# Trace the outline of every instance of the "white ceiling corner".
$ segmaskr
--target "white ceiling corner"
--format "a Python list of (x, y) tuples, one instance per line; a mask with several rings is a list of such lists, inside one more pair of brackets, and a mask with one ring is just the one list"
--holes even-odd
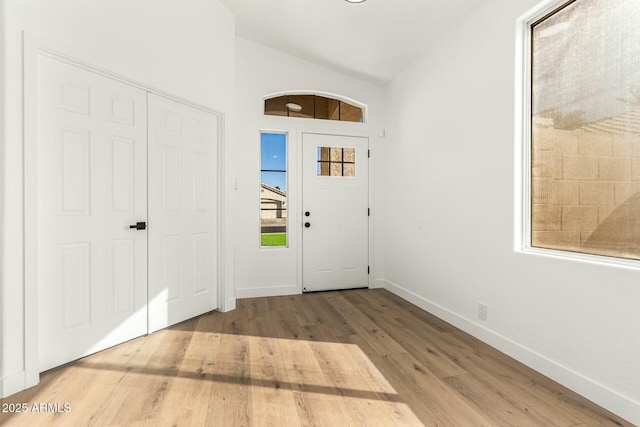
[(363, 3), (353, 4), (340, 0), (221, 0), (236, 16), (236, 31), (238, 36), (325, 66), (380, 84), (389, 82), (418, 57), (435, 39), (439, 37), (457, 21), (483, 0), (367, 0)]

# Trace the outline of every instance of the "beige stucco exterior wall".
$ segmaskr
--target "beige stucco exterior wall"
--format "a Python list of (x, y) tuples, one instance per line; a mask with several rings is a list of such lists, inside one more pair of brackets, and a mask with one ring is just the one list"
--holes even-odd
[[(583, 252), (636, 258), (640, 257), (640, 249), (628, 243), (635, 234), (640, 235), (633, 221), (622, 221), (618, 219), (622, 205), (633, 203), (633, 196), (640, 193), (640, 134), (617, 134), (587, 131), (583, 129), (569, 130), (554, 129), (552, 120), (534, 120), (532, 136), (533, 140), (532, 161), (532, 246), (572, 250)], [(618, 223), (618, 228), (626, 237), (618, 235), (607, 235), (612, 227), (612, 221)]]
[(261, 221), (261, 233), (280, 233), (286, 231), (287, 205), (287, 198), (286, 193), (279, 191), (275, 191), (265, 184), (262, 184), (260, 189), (261, 205), (261, 211), (260, 215)]

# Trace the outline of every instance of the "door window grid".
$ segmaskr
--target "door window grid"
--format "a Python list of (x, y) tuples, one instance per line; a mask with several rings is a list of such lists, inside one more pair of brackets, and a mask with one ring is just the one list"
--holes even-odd
[(317, 162), (317, 176), (344, 176), (351, 177), (355, 176), (355, 148), (329, 147), (318, 147)]

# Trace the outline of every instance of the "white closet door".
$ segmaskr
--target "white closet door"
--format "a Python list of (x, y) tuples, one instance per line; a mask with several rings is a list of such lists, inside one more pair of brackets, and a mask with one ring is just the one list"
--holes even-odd
[(45, 56), (39, 56), (38, 69), (38, 254), (40, 371), (45, 370), (147, 333), (147, 240), (146, 231), (128, 228), (132, 224), (146, 220), (147, 211), (146, 130), (146, 96), (145, 92)]
[(149, 333), (217, 308), (217, 213), (216, 209), (218, 116), (151, 94), (148, 98), (149, 122)]

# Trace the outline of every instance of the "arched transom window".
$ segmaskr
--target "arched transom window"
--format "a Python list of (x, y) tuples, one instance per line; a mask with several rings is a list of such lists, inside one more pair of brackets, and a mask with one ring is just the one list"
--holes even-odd
[(264, 101), (264, 115), (305, 118), (340, 121), (357, 122), (364, 122), (364, 115), (363, 108), (346, 102), (341, 100), (318, 95), (308, 94), (298, 94), (294, 95), (283, 95), (269, 98)]

